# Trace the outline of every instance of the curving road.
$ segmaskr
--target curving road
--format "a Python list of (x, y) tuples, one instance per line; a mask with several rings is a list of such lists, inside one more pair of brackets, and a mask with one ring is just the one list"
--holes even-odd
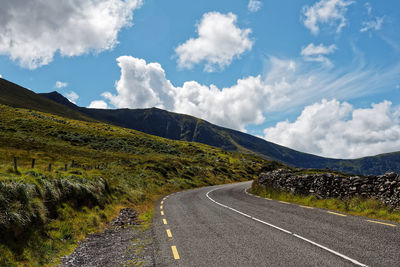
[(304, 207), (297, 205), (257, 197), (246, 193), (246, 189), (250, 187), (250, 182), (203, 188), (179, 192), (161, 199), (156, 207), (153, 223), (155, 254), (155, 262), (157, 266), (303, 266), (400, 266), (400, 225), (392, 223), (336, 213), (321, 209)]

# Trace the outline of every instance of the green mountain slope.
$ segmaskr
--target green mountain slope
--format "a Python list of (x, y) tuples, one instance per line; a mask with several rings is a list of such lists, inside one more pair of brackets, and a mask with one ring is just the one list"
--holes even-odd
[(76, 110), (74, 110), (67, 106), (66, 103), (59, 103), (59, 101), (52, 101), (16, 84), (15, 84), (4, 79), (0, 78), (0, 103), (14, 107), (31, 109), (35, 110), (59, 115), (64, 117), (81, 120), (92, 121), (94, 120), (88, 117)]
[[(259, 155), (265, 158), (280, 161), (293, 166), (308, 168), (328, 168), (339, 171), (360, 174), (379, 174), (389, 171), (400, 172), (400, 152), (397, 152), (375, 156), (352, 160), (331, 159), (300, 152), (286, 147), (275, 144), (254, 136), (237, 131), (218, 126), (194, 117), (170, 112), (156, 108), (144, 109), (120, 109), (114, 110), (90, 109), (76, 106), (58, 93), (37, 94), (1, 79), (2, 84), (9, 83), (0, 87), (0, 103), (9, 105), (29, 108), (51, 113), (70, 118), (90, 119), (100, 121), (170, 139), (197, 142), (221, 148), (230, 151), (237, 151)], [(7, 86), (13, 86), (18, 95), (14, 94)], [(30, 97), (31, 101), (27, 102), (22, 100)], [(55, 104), (48, 104), (49, 100)]]
[(237, 131), (215, 125), (203, 120), (187, 115), (170, 112), (156, 108), (144, 109), (126, 109), (108, 110), (81, 108), (72, 104), (56, 92), (42, 95), (60, 103), (65, 103), (69, 106), (73, 105), (75, 110), (79, 110), (86, 115), (100, 121), (106, 121), (113, 124), (170, 139), (197, 142), (214, 146), (230, 151), (237, 151), (247, 153), (251, 153), (262, 156), (266, 158), (279, 161), (294, 166), (306, 168), (315, 168), (320, 169), (327, 168), (338, 171), (366, 175), (373, 174), (375, 175), (384, 173), (389, 171), (400, 172), (400, 152), (391, 153), (357, 159), (351, 160), (346, 160), (326, 158), (304, 153), (282, 146), (273, 143), (257, 137)]
[[(171, 140), (104, 123), (76, 120), (37, 111), (12, 107), (0, 104), (0, 266), (55, 266), (60, 256), (71, 253), (77, 242), (88, 234), (99, 230), (123, 208), (129, 206), (133, 207), (146, 216), (151, 216), (150, 212), (156, 200), (163, 194), (189, 188), (255, 179), (262, 168), (270, 168), (283, 166), (248, 154), (229, 152), (203, 144)], [(14, 168), (14, 158), (18, 160)], [(32, 168), (32, 158), (36, 162)]]

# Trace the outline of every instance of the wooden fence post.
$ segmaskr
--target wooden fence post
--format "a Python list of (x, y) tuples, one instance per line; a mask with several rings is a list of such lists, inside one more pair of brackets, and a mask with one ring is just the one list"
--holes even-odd
[(65, 164), (65, 169), (63, 170), (67, 171), (68, 169), (68, 164)]
[(74, 168), (75, 164), (74, 160), (72, 160), (71, 164), (71, 168)]
[(48, 171), (51, 172), (52, 164), (50, 163), (48, 167)]
[(35, 159), (33, 157), (31, 167), (33, 169), (35, 165)]
[(18, 170), (18, 166), (17, 159), (18, 161), (17, 157), (14, 157), (14, 170), (17, 174)]

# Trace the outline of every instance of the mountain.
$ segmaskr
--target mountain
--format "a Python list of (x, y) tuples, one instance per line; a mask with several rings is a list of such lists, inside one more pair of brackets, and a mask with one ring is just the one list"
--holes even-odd
[(218, 126), (192, 116), (170, 112), (156, 108), (142, 109), (119, 109), (115, 110), (103, 109), (91, 109), (78, 107), (70, 102), (57, 92), (41, 95), (60, 103), (64, 103), (69, 106), (73, 106), (74, 109), (79, 110), (87, 116), (100, 121), (104, 121), (116, 125), (133, 129), (150, 134), (175, 140), (182, 140), (203, 143), (224, 149), (230, 151), (234, 151), (257, 154), (269, 159), (275, 160), (297, 167), (322, 169), (327, 168), (338, 171), (357, 174), (372, 175), (382, 174), (389, 171), (400, 172), (400, 152), (389, 153), (380, 155), (351, 160), (347, 160), (326, 158), (294, 150), (242, 132)]
[(170, 112), (156, 108), (142, 109), (91, 109), (77, 106), (57, 92), (38, 94), (0, 78), (0, 103), (18, 107), (29, 108), (70, 118), (82, 120), (90, 120), (104, 122), (123, 127), (170, 139), (197, 142), (221, 148), (230, 151), (244, 152), (258, 155), (294, 166), (306, 168), (328, 168), (333, 170), (357, 174), (380, 174), (390, 171), (400, 172), (400, 152), (391, 153), (351, 160), (332, 159), (301, 152), (275, 144), (254, 136), (230, 129), (218, 126), (192, 116)]
[(43, 112), (55, 114), (65, 117), (73, 119), (89, 121), (93, 121), (94, 120), (86, 116), (77, 110), (72, 109), (65, 103), (63, 103), (61, 99), (49, 99), (33, 92), (34, 91), (29, 90), (18, 85), (1, 78), (0, 79), (0, 103), (11, 106), (17, 108), (24, 108), (36, 110)]

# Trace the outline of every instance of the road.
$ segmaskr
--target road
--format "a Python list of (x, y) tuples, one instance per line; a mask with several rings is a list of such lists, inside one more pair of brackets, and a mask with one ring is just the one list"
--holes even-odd
[(260, 198), (245, 192), (251, 186), (250, 182), (202, 188), (184, 191), (167, 196), (160, 200), (156, 208), (153, 223), (155, 255), (156, 266), (315, 266), (400, 266), (400, 225), (393, 223), (337, 213), (315, 208), (309, 208), (298, 205)]

